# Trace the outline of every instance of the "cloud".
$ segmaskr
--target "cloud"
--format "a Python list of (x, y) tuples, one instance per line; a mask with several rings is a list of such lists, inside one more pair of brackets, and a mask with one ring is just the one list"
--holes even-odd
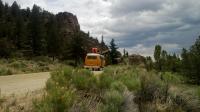
[(113, 4), (111, 8), (111, 12), (113, 15), (114, 16), (121, 16), (126, 15), (130, 13), (134, 13), (133, 12), (136, 14), (137, 12), (146, 11), (156, 11), (160, 9), (161, 8), (161, 4), (165, 1), (161, 0), (110, 0), (114, 3)]
[[(113, 21), (107, 28), (112, 32), (121, 32), (125, 36), (121, 37), (114, 37), (120, 41), (120, 46), (128, 49), (132, 53), (136, 53), (139, 51), (132, 50), (140, 47), (141, 51), (140, 54), (149, 54), (148, 51), (143, 49), (151, 49), (157, 44), (162, 44), (163, 48), (170, 52), (176, 52), (180, 53), (181, 48), (184, 47), (188, 48), (194, 41), (199, 34), (200, 22), (200, 13), (198, 12), (200, 5), (200, 1), (194, 0), (164, 0), (166, 1), (160, 0), (151, 0), (147, 2), (144, 0), (125, 0), (121, 1), (119, 0), (115, 0), (114, 4), (113, 4), (111, 9)], [(165, 47), (166, 43), (168, 46), (167, 48)]]
[[(175, 52), (180, 53), (182, 46), (187, 48), (193, 44), (195, 40), (200, 34), (200, 11), (199, 13), (200, 5), (200, 0), (78, 0), (19, 0), (17, 1), (23, 9), (28, 6), (31, 7), (34, 3), (38, 5), (47, 10), (51, 11), (55, 13), (62, 11), (66, 11), (74, 13), (78, 17), (81, 29), (87, 32), (89, 31), (92, 36), (100, 38), (103, 33), (106, 43), (108, 44), (112, 37), (116, 40), (116, 42), (121, 49), (126, 48), (130, 53), (138, 53), (144, 55), (152, 55), (155, 44), (161, 44), (167, 51), (172, 53)], [(10, 5), (15, 0), (7, 0)]]

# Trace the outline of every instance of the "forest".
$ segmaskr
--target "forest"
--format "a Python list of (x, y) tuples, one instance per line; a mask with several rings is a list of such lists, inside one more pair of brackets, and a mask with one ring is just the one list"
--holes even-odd
[(155, 61), (153, 62), (151, 57), (146, 57), (145, 63), (146, 67), (147, 70), (150, 71), (153, 69), (154, 69), (159, 72), (171, 72), (180, 74), (188, 78), (188, 83), (197, 84), (199, 85), (200, 83), (200, 37), (198, 37), (193, 45), (188, 49), (183, 48), (181, 54), (177, 54), (175, 53), (171, 54), (164, 50), (162, 50), (162, 46), (160, 45), (156, 45), (155, 48), (154, 53), (154, 57)]
[(70, 13), (66, 12), (61, 12), (57, 14), (54, 14), (42, 9), (39, 6), (35, 5), (31, 8), (21, 9), (19, 5), (18, 5), (16, 1), (10, 6), (6, 3), (5, 4), (0, 0), (0, 57), (3, 58), (20, 57), (24, 57), (29, 58), (39, 56), (47, 56), (61, 60), (69, 59), (78, 60), (82, 59), (89, 49), (90, 50), (92, 45), (99, 46), (107, 47), (104, 43), (100, 44), (97, 39), (90, 37), (89, 32), (85, 33), (81, 30), (76, 16)]

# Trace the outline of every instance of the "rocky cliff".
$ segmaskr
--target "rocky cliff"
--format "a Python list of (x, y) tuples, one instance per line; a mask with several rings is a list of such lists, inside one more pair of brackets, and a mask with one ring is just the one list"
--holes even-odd
[(77, 17), (71, 13), (65, 12), (61, 12), (63, 13), (59, 13), (55, 16), (57, 17), (57, 21), (59, 22), (59, 32), (63, 34), (65, 39), (70, 42), (71, 38), (73, 38), (75, 34), (79, 32), (84, 44), (84, 48), (87, 52), (91, 52), (91, 50), (94, 46), (95, 47), (102, 51), (106, 50), (109, 48), (104, 44), (106, 43), (101, 43), (96, 39), (92, 37), (88, 34), (82, 31), (81, 31), (79, 23)]

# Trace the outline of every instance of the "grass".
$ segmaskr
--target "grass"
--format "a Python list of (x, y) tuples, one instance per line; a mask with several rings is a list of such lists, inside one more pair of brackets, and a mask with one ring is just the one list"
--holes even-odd
[(185, 84), (185, 78), (180, 76), (176, 74), (166, 72), (166, 73), (147, 72), (144, 69), (132, 66), (122, 66), (111, 66), (107, 67), (103, 73), (98, 76), (94, 76), (90, 71), (78, 68), (75, 69), (69, 66), (57, 69), (55, 72), (52, 72), (51, 77), (46, 84), (46, 92), (43, 97), (41, 101), (35, 101), (34, 106), (36, 111), (51, 111), (55, 112), (62, 111), (89, 111), (112, 112), (121, 112), (126, 101), (125, 96), (127, 92), (132, 92), (137, 97), (133, 99), (139, 106), (141, 112), (149, 111), (156, 112), (172, 112), (197, 111), (199, 108), (200, 95), (200, 91), (199, 87), (193, 87), (190, 85)]
[(196, 93), (200, 101), (200, 87), (198, 87)]
[(162, 79), (168, 83), (179, 84), (186, 82), (186, 78), (180, 75), (175, 73), (165, 72), (161, 74), (161, 79)]
[(26, 59), (0, 59), (0, 76), (7, 75), (17, 74), (30, 73), (41, 72), (52, 71), (60, 67), (65, 65), (66, 64), (56, 61), (58, 60), (52, 61), (53, 60), (47, 57), (35, 57), (35, 58), (30, 60)]

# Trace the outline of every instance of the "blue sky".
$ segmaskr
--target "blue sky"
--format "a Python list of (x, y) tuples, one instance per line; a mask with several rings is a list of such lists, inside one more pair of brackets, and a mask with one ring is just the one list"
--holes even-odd
[[(140, 54), (145, 56), (149, 55), (152, 56), (155, 44), (161, 44), (165, 50), (172, 53), (174, 52), (179, 53), (183, 47), (188, 48), (193, 44), (195, 40), (200, 34), (200, 0), (16, 0), (22, 8), (31, 7), (36, 4), (48, 11), (55, 13), (65, 11), (74, 13), (78, 18), (82, 30), (86, 32), (90, 31), (90, 34), (94, 37), (101, 38), (101, 35), (104, 35), (107, 44), (113, 37), (121, 50), (125, 48), (132, 54)], [(14, 0), (2, 0), (5, 2), (12, 4)]]

